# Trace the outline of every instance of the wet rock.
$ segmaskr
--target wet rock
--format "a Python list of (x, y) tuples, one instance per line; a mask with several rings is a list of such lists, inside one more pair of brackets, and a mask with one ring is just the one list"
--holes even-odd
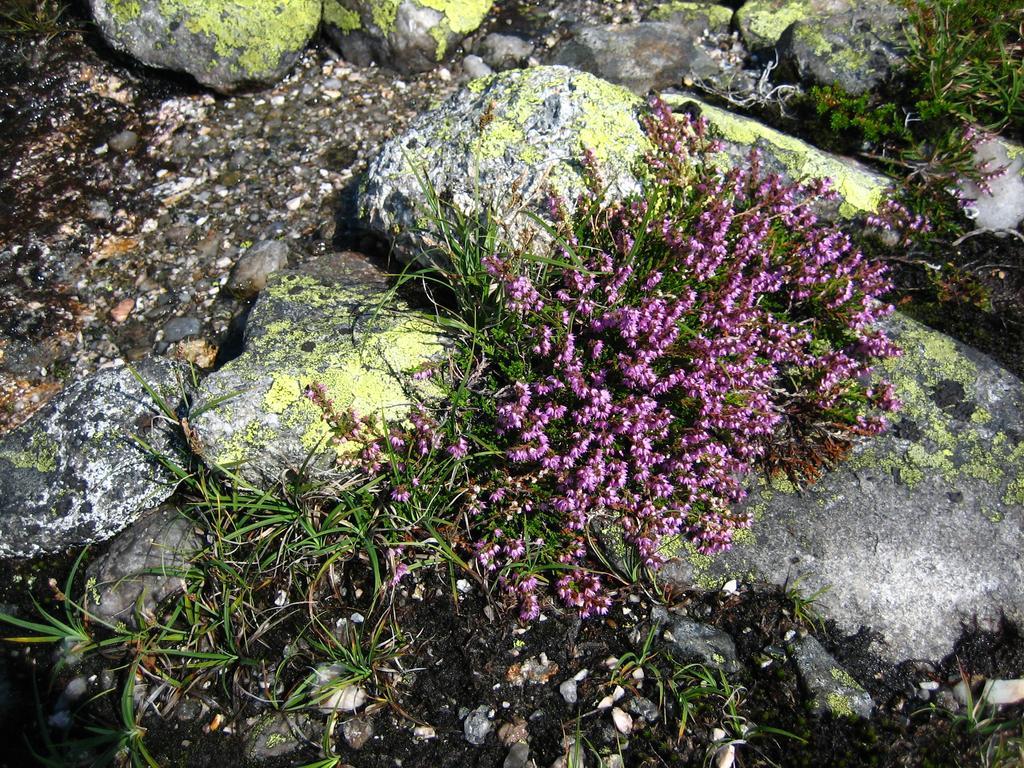
[(728, 634), (712, 626), (699, 623), (688, 618), (671, 614), (657, 606), (652, 613), (652, 620), (665, 626), (663, 637), (667, 651), (679, 663), (698, 662), (707, 666), (722, 669), (727, 673), (735, 673), (741, 669), (734, 642)]
[(474, 746), (482, 746), (493, 728), (493, 723), (489, 715), (489, 709), (487, 705), (481, 705), (467, 715), (464, 724), (464, 734), (467, 741)]
[(712, 80), (720, 71), (718, 66), (696, 42), (690, 31), (683, 27), (661, 22), (642, 22), (626, 25), (583, 26), (576, 29), (571, 39), (561, 44), (554, 53), (553, 63), (573, 67), (593, 74), (642, 95), (653, 89), (657, 90), (680, 85), (684, 77)]
[(342, 731), (345, 741), (352, 749), (357, 750), (361, 749), (373, 737), (374, 729), (371, 721), (364, 717), (357, 717), (346, 721), (342, 725)]
[(286, 267), (288, 262), (289, 248), (285, 242), (278, 240), (263, 240), (250, 247), (238, 260), (232, 270), (225, 287), (231, 294), (240, 299), (250, 299), (264, 289), (269, 275)]
[(684, 2), (676, 0), (659, 4), (652, 8), (645, 18), (650, 21), (665, 22), (684, 29), (694, 38), (701, 36), (706, 31), (713, 35), (728, 33), (733, 15), (731, 9), (722, 5), (704, 2)]
[(215, 465), (235, 467), (240, 476), (257, 486), (275, 482), (287, 472), (306, 466), (309, 473), (332, 468), (338, 456), (323, 411), (306, 394), (308, 386), (321, 385), (339, 415), (352, 411), (364, 417), (399, 419), (413, 403), (437, 397), (438, 389), (432, 382), (414, 380), (411, 374), (444, 353), (446, 340), (432, 320), (399, 304), (382, 306), (383, 294), (376, 285), (349, 281), (341, 274), (319, 278), (309, 274), (289, 271), (274, 273), (253, 308), (245, 328), (243, 353), (203, 380), (196, 403), (200, 405), (229, 397), (192, 420), (206, 460)]
[(883, 637), (871, 650), (892, 661), (942, 658), (951, 652), (963, 622), (977, 618), (983, 628), (996, 629), (1003, 614), (1014, 623), (1024, 620), (1024, 565), (1020, 557), (1020, 532), (1024, 524), (1024, 384), (988, 357), (898, 314), (885, 322), (891, 335), (903, 350), (903, 357), (887, 361), (880, 372), (890, 379), (903, 405), (888, 433), (856, 444), (851, 458), (802, 491), (783, 481), (753, 481), (747, 504), (757, 522), (732, 550), (709, 559), (690, 553), (680, 558), (676, 577), (689, 568), (690, 576), (679, 582), (715, 588), (738, 574), (751, 574), (781, 585), (799, 582), (805, 595), (829, 587), (817, 597), (813, 608), (850, 635), (867, 626)]
[(815, 637), (808, 636), (800, 640), (793, 652), (793, 658), (802, 682), (813, 702), (814, 711), (820, 715), (830, 714), (835, 717), (870, 717), (874, 707), (871, 697), (835, 660), (821, 645)]
[(761, 153), (765, 172), (778, 173), (789, 181), (831, 179), (839, 200), (832, 204), (819, 204), (820, 213), (829, 217), (849, 218), (876, 211), (880, 203), (891, 187), (891, 182), (885, 177), (848, 158), (824, 152), (805, 142), (777, 131), (755, 120), (712, 106), (693, 97), (665, 94), (662, 99), (676, 112), (698, 114), (709, 121), (713, 134), (724, 142), (724, 162), (740, 164), (746, 163), (750, 150), (754, 147)]
[(385, 64), (405, 74), (430, 70), (449, 55), (466, 35), (476, 30), (490, 9), (493, 0), (397, 0), (391, 3), (382, 3), (378, 0), (325, 0), (323, 13), (324, 29), (329, 38), (336, 43), (345, 59), (364, 67), (372, 61)]
[(172, 595), (185, 589), (184, 573), (190, 558), (202, 545), (194, 530), (194, 523), (173, 507), (161, 507), (135, 523), (116, 537), (102, 556), (88, 566), (86, 573), (89, 585), (82, 599), (90, 613), (111, 624), (122, 622), (132, 627), (139, 626), (135, 616), (137, 611), (146, 619), (154, 619), (158, 605)]
[(176, 317), (168, 321), (163, 327), (163, 339), (165, 342), (172, 343), (179, 341), (189, 336), (194, 336), (200, 334), (202, 330), (202, 323), (198, 318), (192, 317)]
[[(172, 431), (156, 404), (127, 368), (107, 369), (69, 386), (28, 421), (0, 439), (0, 556), (29, 556), (108, 539), (173, 492), (173, 477), (133, 439), (138, 436), (163, 453), (172, 453)], [(188, 373), (183, 365), (155, 358), (138, 365), (139, 375), (173, 407), (182, 400)]]
[(321, 0), (255, 0), (242, 4), (216, 0), (180, 0), (170, 3), (159, 0), (140, 0), (130, 3), (113, 0), (89, 0), (97, 26), (108, 44), (147, 65), (188, 73), (202, 84), (222, 92), (230, 92), (241, 86), (276, 81), (290, 69), (317, 29), (321, 13)]
[(987, 182), (987, 189), (983, 189), (971, 181), (963, 180), (958, 184), (964, 198), (970, 201), (969, 208), (973, 216), (975, 228), (996, 230), (1015, 229), (1024, 219), (1024, 146), (999, 138), (993, 138), (979, 144), (974, 150), (973, 163), (989, 172), (999, 172), (998, 176)]
[(610, 196), (621, 197), (641, 190), (631, 168), (650, 146), (636, 118), (643, 103), (628, 91), (586, 74), (563, 67), (537, 67), (526, 70), (514, 70), (473, 82), (440, 107), (416, 118), (402, 135), (387, 143), (370, 168), (359, 204), (362, 220), (372, 232), (395, 241), (395, 255), (406, 262), (418, 257), (435, 241), (429, 230), (430, 214), (422, 179), (429, 178), (438, 196), (468, 215), (479, 211), (481, 206), (493, 208), (514, 239), (537, 237), (537, 228), (525, 211), (545, 213), (549, 190), (558, 193), (569, 205), (585, 190), (582, 160), (586, 148), (594, 152)]
[(518, 36), (492, 33), (486, 36), (480, 45), (480, 55), (487, 64), (495, 70), (500, 71), (519, 67), (525, 64), (533, 52), (534, 48), (532, 43)]
[(844, 3), (810, 1), (808, 15), (790, 25), (776, 42), (782, 71), (787, 72), (797, 80), (808, 84), (837, 85), (851, 94), (862, 94), (876, 89), (903, 64), (906, 38), (902, 28), (908, 15), (905, 9), (883, 1), (863, 2), (859, 0)]

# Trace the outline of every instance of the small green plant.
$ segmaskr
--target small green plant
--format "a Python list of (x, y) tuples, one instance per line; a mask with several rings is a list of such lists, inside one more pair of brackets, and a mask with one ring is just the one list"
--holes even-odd
[(64, 18), (69, 6), (60, 0), (5, 0), (0, 11), (0, 35), (13, 36), (39, 36), (51, 38), (70, 28)]
[(801, 578), (797, 578), (792, 584), (787, 582), (783, 589), (786, 600), (789, 602), (794, 620), (808, 627), (822, 629), (824, 628), (824, 620), (814, 607), (815, 602), (832, 588), (828, 585), (823, 586), (806, 596), (800, 587)]

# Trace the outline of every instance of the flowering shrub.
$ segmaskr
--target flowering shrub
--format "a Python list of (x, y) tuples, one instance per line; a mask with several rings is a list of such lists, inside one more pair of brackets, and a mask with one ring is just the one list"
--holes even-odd
[[(826, 460), (840, 456), (855, 435), (873, 434), (884, 428), (884, 412), (896, 407), (889, 386), (869, 383), (870, 360), (897, 352), (873, 323), (892, 310), (876, 301), (888, 288), (883, 268), (864, 260), (844, 234), (817, 221), (812, 203), (830, 194), (824, 185), (796, 186), (762, 173), (755, 153), (747, 168), (720, 169), (710, 160), (715, 149), (703, 122), (676, 118), (661, 103), (654, 103), (645, 125), (653, 143), (646, 197), (605, 206), (577, 201), (578, 215), (569, 216), (563, 201), (551, 200), (551, 216), (561, 236), (545, 257), (490, 251), (478, 265), (504, 311), (485, 333), (490, 342), (489, 379), (474, 405), (441, 425), (419, 412), (408, 430), (390, 433), (386, 445), (402, 455), (392, 462), (388, 504), (407, 504), (424, 485), (414, 462), (432, 455), (467, 468), (457, 503), (466, 518), (476, 565), (519, 599), (524, 620), (538, 615), (538, 583), (550, 578), (560, 599), (585, 615), (605, 613), (611, 603), (598, 575), (585, 568), (588, 531), (597, 524), (616, 522), (646, 567), (659, 567), (666, 537), (681, 535), (703, 553), (721, 552), (752, 519), (735, 505), (744, 497), (743, 478), (758, 462), (796, 478), (813, 478)], [(365, 468), (379, 471), (383, 438), (363, 449)], [(588, 157), (594, 198), (601, 197), (598, 171)]]

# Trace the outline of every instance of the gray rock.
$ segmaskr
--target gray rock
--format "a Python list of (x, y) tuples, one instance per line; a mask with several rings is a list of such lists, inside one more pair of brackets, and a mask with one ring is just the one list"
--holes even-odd
[(474, 746), (482, 746), (493, 728), (493, 723), (489, 716), (489, 709), (487, 705), (481, 705), (467, 715), (464, 724), (464, 734), (467, 741)]
[(657, 90), (680, 85), (686, 76), (696, 79), (714, 79), (721, 69), (695, 41), (694, 36), (685, 27), (661, 22), (642, 22), (637, 24), (619, 25), (586, 26), (575, 29), (572, 38), (559, 46), (553, 54), (553, 63), (577, 68), (628, 88), (635, 93), (642, 95), (653, 89)]
[(610, 197), (621, 197), (640, 191), (640, 183), (631, 169), (650, 147), (637, 118), (643, 102), (627, 91), (587, 74), (562, 67), (537, 67), (526, 70), (514, 70), (473, 82), (439, 108), (415, 118), (403, 134), (387, 143), (370, 168), (359, 202), (361, 216), (369, 230), (394, 241), (398, 258), (409, 262), (437, 241), (424, 187), (427, 178), (440, 199), (471, 217), (481, 212), (481, 207), (490, 208), (512, 239), (522, 241), (537, 236), (537, 228), (527, 211), (545, 214), (549, 191), (559, 194), (570, 205), (586, 190), (581, 160), (587, 148), (594, 152)]
[(188, 316), (184, 317), (175, 317), (168, 321), (163, 327), (163, 340), (169, 343), (173, 343), (181, 340), (189, 336), (194, 336), (199, 334), (202, 330), (202, 323), (198, 318)]
[(124, 130), (112, 136), (108, 141), (108, 144), (111, 149), (117, 152), (127, 152), (134, 148), (138, 143), (140, 137), (134, 131), (128, 130)]
[(706, 31), (712, 35), (729, 33), (733, 13), (731, 9), (723, 5), (706, 2), (683, 2), (675, 0), (655, 5), (646, 16), (646, 20), (669, 23), (686, 29), (691, 36), (699, 37)]
[(225, 287), (234, 297), (242, 299), (250, 299), (264, 289), (269, 275), (286, 267), (288, 262), (289, 250), (285, 242), (278, 240), (264, 240), (254, 244), (238, 260), (232, 270)]
[(907, 10), (883, 1), (862, 2), (858, 0), (846, 4), (846, 9), (840, 12), (829, 11), (808, 16), (790, 25), (778, 40), (777, 47), (782, 71), (805, 83), (825, 85), (835, 84), (852, 94), (862, 94), (876, 89), (902, 65), (906, 48), (906, 37), (902, 29), (907, 16)]
[(525, 64), (533, 52), (534, 48), (532, 43), (518, 36), (492, 33), (486, 36), (480, 46), (480, 54), (484, 61), (495, 70), (500, 71), (519, 67)]
[(875, 704), (863, 687), (846, 672), (813, 636), (808, 636), (799, 641), (793, 652), (793, 658), (803, 684), (813, 702), (814, 711), (820, 715), (830, 714), (836, 717), (870, 717)]
[(137, 609), (146, 620), (155, 618), (158, 605), (172, 595), (185, 589), (184, 575), (190, 559), (202, 546), (191, 521), (173, 507), (160, 507), (122, 532), (112, 541), (108, 550), (87, 568), (88, 587), (82, 599), (91, 613), (109, 624), (121, 622), (133, 627), (138, 626)]
[(310, 274), (286, 271), (273, 274), (253, 307), (245, 330), (243, 354), (202, 380), (196, 406), (215, 404), (191, 420), (205, 459), (211, 464), (234, 468), (248, 482), (261, 486), (277, 482), (286, 472), (306, 467), (309, 472), (332, 470), (340, 453), (351, 448), (334, 444), (323, 411), (305, 395), (308, 386), (323, 385), (337, 413), (356, 412), (359, 416), (399, 421), (413, 403), (432, 400), (441, 394), (434, 382), (413, 380), (411, 373), (444, 354), (446, 340), (432, 319), (400, 304), (383, 306), (384, 294), (376, 284), (349, 281), (343, 272), (319, 277)]
[(698, 115), (708, 120), (713, 134), (723, 142), (723, 163), (745, 164), (751, 148), (761, 152), (763, 172), (777, 173), (789, 181), (831, 180), (839, 198), (833, 203), (822, 203), (817, 206), (819, 214), (831, 219), (840, 218), (848, 219), (875, 212), (892, 187), (888, 179), (851, 159), (825, 152), (799, 139), (782, 133), (756, 120), (713, 106), (693, 97), (665, 94), (661, 97), (674, 111)]
[(577, 682), (574, 677), (559, 684), (559, 692), (565, 702), (570, 705), (576, 704), (578, 700)]
[(503, 763), (503, 768), (525, 768), (529, 760), (530, 751), (529, 746), (526, 742), (517, 742), (511, 746), (510, 750)]
[[(171, 494), (175, 479), (135, 441), (136, 435), (163, 453), (172, 453), (172, 430), (151, 398), (127, 368), (105, 370), (69, 386), (25, 424), (0, 438), (0, 557), (35, 555), (108, 539)], [(187, 367), (155, 357), (138, 365), (139, 375), (174, 408), (187, 392)]]
[(252, 727), (242, 730), (247, 754), (251, 759), (259, 761), (282, 757), (293, 753), (309, 743), (319, 741), (319, 734), (315, 731), (322, 731), (322, 727), (305, 714), (292, 712), (271, 712), (258, 720), (254, 720)]
[(396, 0), (386, 3), (375, 0), (325, 0), (323, 11), (324, 29), (329, 38), (338, 45), (344, 58), (364, 67), (372, 61), (385, 64), (405, 74), (429, 71), (448, 56), (465, 36), (477, 29), (492, 6), (492, 0), (449, 0), (439, 3), (429, 0)]
[(464, 75), (469, 79), (475, 79), (487, 76), (493, 74), (493, 70), (485, 63), (481, 57), (474, 55), (467, 55), (463, 60), (462, 64)]
[(731, 551), (709, 558), (689, 553), (677, 561), (677, 581), (715, 589), (728, 579), (752, 575), (780, 584), (799, 582), (805, 595), (829, 587), (815, 601), (814, 609), (850, 634), (868, 626), (882, 637), (873, 650), (892, 661), (942, 658), (950, 652), (964, 622), (976, 616), (983, 627), (995, 628), (1002, 614), (1014, 622), (1024, 621), (1024, 566), (1020, 554), (1024, 509), (1024, 384), (989, 358), (911, 320), (898, 316), (885, 321), (904, 356), (886, 362), (881, 372), (890, 379), (904, 405), (887, 434), (858, 443), (851, 459), (802, 491), (781, 480), (753, 483), (747, 503), (755, 518), (754, 526)]
[(283, 76), (297, 59), (317, 29), (321, 13), (321, 0), (253, 0), (242, 4), (216, 0), (178, 0), (172, 3), (161, 0), (139, 0), (130, 3), (119, 0), (89, 0), (93, 15), (102, 36), (112, 47), (125, 52), (147, 65), (188, 73), (202, 84), (222, 92), (229, 92), (242, 86), (272, 82)]
[(737, 655), (734, 642), (728, 634), (712, 626), (703, 624), (684, 617), (669, 613), (659, 606), (652, 611), (652, 620), (659, 624), (664, 624), (668, 635), (664, 636), (667, 652), (679, 663), (697, 662), (710, 667), (719, 668), (730, 674), (738, 672), (741, 667)]

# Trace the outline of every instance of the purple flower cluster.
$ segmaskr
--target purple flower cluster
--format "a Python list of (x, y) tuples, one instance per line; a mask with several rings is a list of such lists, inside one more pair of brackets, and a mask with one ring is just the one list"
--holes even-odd
[[(557, 256), (569, 266), (561, 270), (535, 268), (527, 257), (514, 260), (491, 258), (484, 265), (503, 289), (514, 330), (522, 339), (530, 375), (508, 387), (497, 403), (497, 431), (507, 442), (508, 473), (519, 490), (475, 502), (475, 513), (507, 527), (509, 506), (555, 520), (565, 543), (559, 559), (572, 569), (555, 583), (558, 596), (585, 615), (606, 612), (609, 603), (597, 577), (582, 568), (586, 530), (596, 522), (616, 520), (646, 566), (658, 568), (665, 537), (683, 535), (705, 554), (729, 548), (735, 531), (750, 525), (749, 515), (734, 508), (743, 495), (742, 477), (764, 456), (789, 420), (806, 422), (809, 413), (832, 434), (872, 434), (885, 426), (880, 412), (897, 406), (888, 387), (867, 387), (871, 358), (897, 354), (890, 341), (871, 324), (892, 310), (876, 301), (888, 288), (882, 267), (866, 262), (845, 235), (818, 222), (810, 202), (828, 192), (824, 186), (787, 185), (779, 177), (761, 174), (756, 154), (747, 167), (720, 173), (707, 159), (712, 146), (703, 121), (676, 120), (662, 104), (654, 104), (647, 129), (657, 148), (649, 163), (655, 177), (647, 198), (589, 212), (575, 221), (561, 221), (567, 237)], [(477, 561), (488, 571), (513, 563), (522, 552), (509, 549), (499, 528), (480, 540)]]

